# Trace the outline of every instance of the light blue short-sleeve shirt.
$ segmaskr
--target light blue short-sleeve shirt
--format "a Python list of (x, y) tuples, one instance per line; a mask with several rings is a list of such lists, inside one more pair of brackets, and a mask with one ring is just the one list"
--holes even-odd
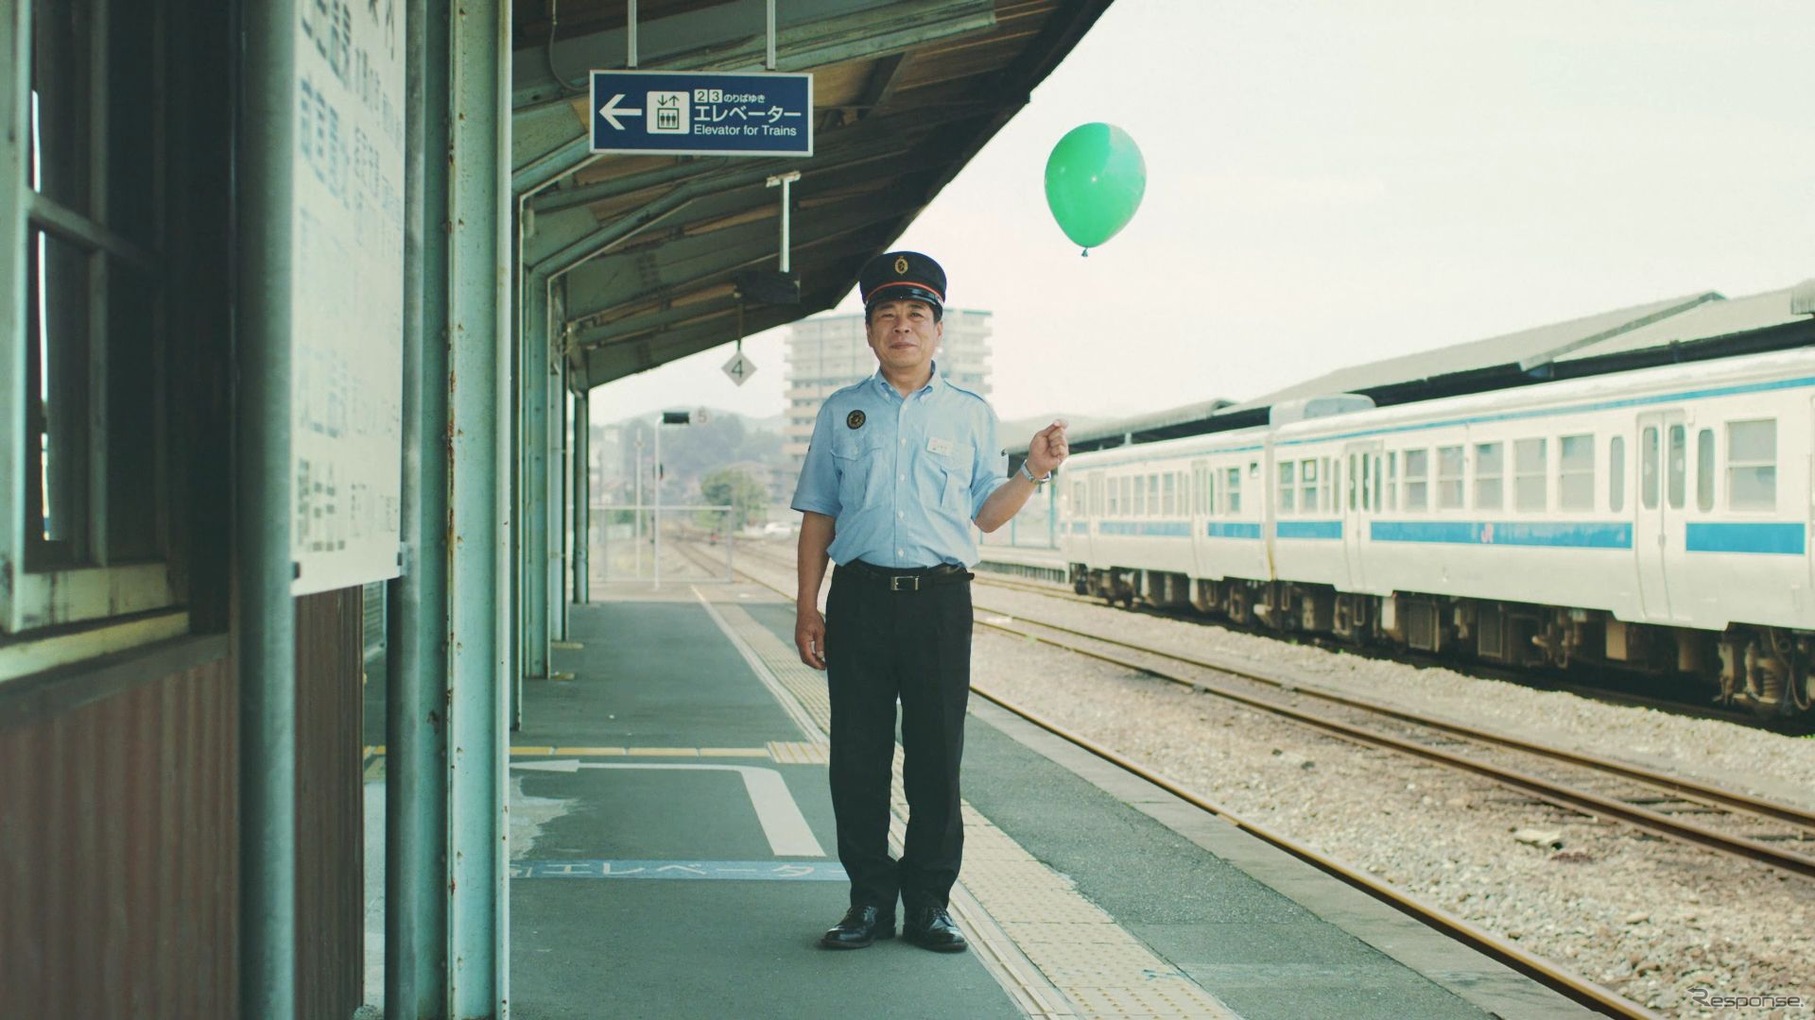
[(998, 420), (984, 398), (943, 380), (935, 362), (929, 384), (904, 398), (879, 373), (830, 395), (821, 407), (791, 507), (832, 517), (836, 527), (828, 557), (840, 565), (858, 558), (877, 566), (914, 568), (950, 563), (973, 567), (979, 558), (972, 522), (992, 493), (1007, 480), (1007, 455), (998, 440)]

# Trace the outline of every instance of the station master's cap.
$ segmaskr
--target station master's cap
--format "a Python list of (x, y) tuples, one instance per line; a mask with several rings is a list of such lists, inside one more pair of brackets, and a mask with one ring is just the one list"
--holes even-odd
[(892, 251), (878, 255), (868, 261), (860, 272), (859, 285), (866, 310), (878, 302), (894, 300), (920, 300), (932, 305), (936, 313), (941, 313), (945, 302), (946, 276), (939, 264), (925, 254), (909, 251)]

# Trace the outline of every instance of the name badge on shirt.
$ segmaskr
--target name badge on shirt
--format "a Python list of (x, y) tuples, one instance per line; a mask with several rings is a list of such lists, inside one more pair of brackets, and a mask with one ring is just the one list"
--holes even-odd
[(955, 444), (951, 439), (935, 438), (928, 437), (927, 450), (934, 454), (944, 456), (952, 454), (955, 449)]

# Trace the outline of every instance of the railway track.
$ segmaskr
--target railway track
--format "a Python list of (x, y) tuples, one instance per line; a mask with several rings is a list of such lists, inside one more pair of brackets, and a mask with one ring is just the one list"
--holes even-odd
[[(1426, 904), (1382, 880), (1349, 867), (1311, 847), (1246, 820), (1140, 764), (974, 684), (972, 692), (1006, 710), (1139, 777), (1350, 884), (1574, 1000), (1611, 1017), (1652, 1018), (1654, 1013), (1622, 996), (1450, 914)], [(1133, 665), (1102, 654), (1010, 627), (988, 617), (994, 610), (979, 609), (978, 624), (1013, 635), (1036, 640), (1144, 672), (1164, 676), (1145, 666)], [(741, 568), (738, 572), (757, 584), (790, 598), (794, 593), (775, 582)], [(744, 556), (744, 563), (756, 558), (777, 569), (791, 570), (793, 565), (760, 554)]]
[[(1251, 709), (1277, 715), (1355, 743), (1409, 755), (1493, 780), (1560, 808), (1598, 819), (1614, 819), (1660, 835), (1809, 878), (1815, 878), (1815, 815), (1795, 807), (1677, 777), (1604, 757), (1571, 751), (1434, 718), (1362, 698), (1320, 690), (1296, 677), (1259, 669), (1254, 664), (1147, 647), (1113, 637), (977, 605), (978, 624), (1002, 633), (1042, 643), (1164, 679)], [(1315, 700), (1315, 711), (1292, 702)], [(793, 565), (769, 559), (779, 569)], [(1003, 587), (1030, 588), (1016, 581)]]
[[(1562, 671), (1544, 670), (1538, 671), (1438, 656), (1406, 649), (1388, 649), (1377, 646), (1349, 644), (1326, 636), (1297, 635), (1260, 626), (1244, 626), (1191, 611), (1138, 605), (1125, 606), (1124, 610), (1291, 642), (1304, 642), (1316, 647), (1335, 648), (1349, 654), (1464, 672), (1468, 675), (1568, 693), (1603, 702), (1627, 706), (1650, 708), (1675, 714), (1708, 719), (1795, 736), (1815, 734), (1810, 722), (1794, 717), (1763, 716), (1751, 711), (1698, 702), (1694, 693), (1652, 694), (1633, 689), (1641, 674), (1609, 674), (1603, 679), (1572, 683)], [(1100, 596), (1075, 594), (1067, 585), (1029, 580), (980, 571), (976, 582), (995, 588), (1105, 607), (1114, 605)]]

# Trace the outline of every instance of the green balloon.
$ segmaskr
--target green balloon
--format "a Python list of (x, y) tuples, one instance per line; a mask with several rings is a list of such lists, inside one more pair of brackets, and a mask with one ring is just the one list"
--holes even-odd
[(1086, 249), (1101, 245), (1121, 230), (1131, 220), (1143, 197), (1146, 180), (1145, 162), (1134, 140), (1118, 126), (1093, 121), (1070, 130), (1054, 147), (1045, 167), (1045, 191), (1052, 214), (1066, 236)]

